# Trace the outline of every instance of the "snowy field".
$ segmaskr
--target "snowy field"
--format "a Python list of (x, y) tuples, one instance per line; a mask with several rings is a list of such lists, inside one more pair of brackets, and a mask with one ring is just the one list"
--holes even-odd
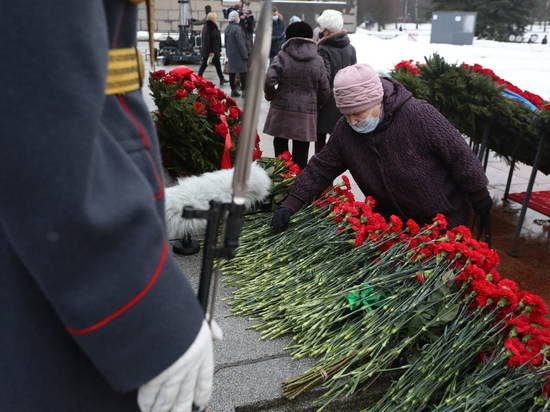
[[(388, 29), (381, 31), (358, 28), (356, 33), (350, 34), (350, 38), (357, 51), (358, 62), (371, 64), (379, 73), (387, 73), (396, 64), (403, 60), (424, 63), (426, 57), (438, 53), (450, 64), (458, 63), (477, 64), (494, 71), (496, 75), (522, 89), (539, 95), (546, 101), (550, 101), (550, 44), (544, 45), (540, 43), (544, 35), (541, 27), (533, 26), (533, 30), (525, 34), (524, 39), (528, 39), (532, 33), (538, 34), (537, 43), (528, 44), (526, 40), (522, 43), (513, 43), (474, 39), (473, 45), (430, 44), (431, 24), (422, 24), (417, 30), (415, 23), (404, 25), (402, 32), (394, 28), (394, 24), (388, 25)], [(550, 36), (550, 25), (547, 30)], [(412, 40), (416, 36), (416, 41)]]

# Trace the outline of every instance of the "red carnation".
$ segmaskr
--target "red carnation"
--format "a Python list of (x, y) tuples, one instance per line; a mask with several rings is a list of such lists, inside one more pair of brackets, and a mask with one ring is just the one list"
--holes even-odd
[(218, 97), (218, 91), (219, 90), (214, 87), (203, 87), (199, 89), (199, 96), (203, 97), (207, 99), (213, 99)]
[(211, 82), (203, 78), (199, 78), (195, 80), (194, 83), (197, 88), (213, 88), (215, 87), (214, 83)]
[(226, 107), (224, 103), (218, 100), (214, 100), (210, 102), (210, 108), (212, 111), (213, 112), (219, 115), (224, 114), (226, 109)]
[(286, 162), (291, 160), (292, 156), (290, 152), (288, 151), (286, 151), (277, 156), (277, 159), (281, 159), (285, 161)]
[(193, 82), (189, 80), (185, 80), (182, 84), (182, 87), (188, 91), (193, 91), (195, 88), (195, 86)]
[(208, 111), (204, 108), (206, 107), (204, 103), (199, 102), (195, 102), (194, 105), (194, 110), (199, 114), (206, 114), (207, 112)]
[(160, 79), (165, 76), (166, 72), (165, 70), (159, 70), (151, 73), (151, 76), (155, 79), (157, 80)]
[(181, 74), (172, 72), (170, 74), (174, 79), (177, 82), (181, 81), (184, 77)]
[(173, 77), (175, 76), (167, 75), (169, 76), (165, 76), (162, 80), (165, 84), (172, 85), (177, 83), (177, 80)]
[(233, 107), (229, 107), (229, 112), (228, 117), (234, 119), (238, 119), (240, 118), (242, 114), (242, 110), (239, 107), (235, 106), (231, 106)]
[(220, 135), (221, 136), (225, 138), (229, 130), (227, 126), (227, 125), (222, 122), (222, 123), (219, 124), (215, 126), (214, 131)]
[(253, 151), (253, 161), (260, 159), (262, 157), (263, 153), (261, 150), (257, 149)]
[(174, 99), (175, 98), (179, 99), (186, 98), (188, 95), (187, 91), (186, 91), (182, 89), (178, 89), (174, 95)]

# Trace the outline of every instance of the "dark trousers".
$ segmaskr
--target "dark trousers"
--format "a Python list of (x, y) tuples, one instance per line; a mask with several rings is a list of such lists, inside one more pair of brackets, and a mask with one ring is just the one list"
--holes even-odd
[(323, 148), (325, 146), (326, 140), (326, 133), (317, 133), (317, 139), (315, 143), (315, 154), (319, 153)]
[[(246, 90), (246, 78), (247, 72), (243, 72), (239, 73), (240, 76), (241, 90), (244, 91)], [(229, 76), (229, 82), (231, 90), (235, 90), (235, 79), (236, 73), (230, 73)]]
[[(308, 160), (308, 155), (310, 142), (299, 141), (297, 140), (292, 140), (292, 159), (300, 168), (302, 170), (306, 167)], [(275, 156), (279, 155), (286, 151), (289, 151), (289, 139), (278, 137), (274, 137), (273, 141), (274, 145)]]
[[(223, 73), (222, 71), (220, 61), (220, 56), (217, 52), (213, 57), (212, 60), (212, 65), (213, 63), (221, 83), (224, 79)], [(198, 75), (202, 77), (205, 70), (208, 65), (208, 57), (204, 57), (203, 56), (201, 65), (199, 69)]]

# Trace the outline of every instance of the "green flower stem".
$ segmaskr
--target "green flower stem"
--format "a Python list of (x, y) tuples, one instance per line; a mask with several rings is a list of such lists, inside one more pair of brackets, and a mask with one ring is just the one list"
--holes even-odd
[(429, 402), (433, 402), (434, 398), (439, 394), (446, 393), (440, 389), (453, 384), (452, 380), (471, 368), (472, 363), (479, 351), (493, 343), (497, 335), (501, 333), (504, 326), (504, 319), (489, 328), (488, 325), (497, 317), (495, 312), (484, 314), (479, 310), (469, 313), (465, 304), (458, 317), (465, 319), (466, 323), (454, 322), (446, 326), (446, 333), (424, 351), (423, 356), (416, 361), (388, 391), (382, 400), (375, 405), (369, 412), (386, 412), (398, 410), (419, 411)]

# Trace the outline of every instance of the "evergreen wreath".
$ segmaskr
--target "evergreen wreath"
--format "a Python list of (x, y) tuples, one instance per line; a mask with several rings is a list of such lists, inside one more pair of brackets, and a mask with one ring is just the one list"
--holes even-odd
[[(509, 162), (516, 160), (532, 166), (541, 134), (550, 132), (550, 104), (537, 95), (520, 89), (495, 75), (490, 69), (484, 69), (481, 65), (449, 64), (438, 54), (425, 58), (425, 64), (414, 63), (410, 60), (405, 60), (395, 65), (391, 75), (405, 86), (417, 98), (427, 101), (435, 107), (462, 133), (471, 139), (474, 144), (478, 145), (482, 142), (483, 134), (488, 131), (488, 148)], [(546, 174), (550, 174), (550, 145), (545, 145), (539, 169)], [(505, 97), (504, 91), (510, 91), (536, 106), (535, 110), (515, 99)]]

